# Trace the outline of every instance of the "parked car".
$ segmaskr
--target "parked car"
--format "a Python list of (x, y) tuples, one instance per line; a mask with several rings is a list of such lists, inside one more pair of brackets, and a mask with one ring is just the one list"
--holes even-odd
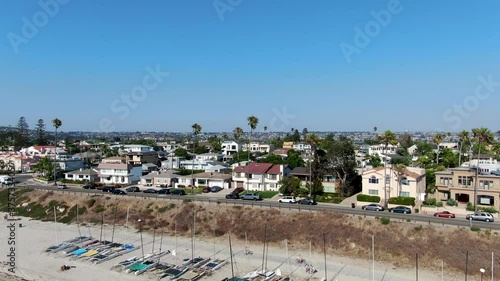
[(103, 185), (97, 185), (96, 188), (97, 190), (101, 190), (102, 191), (104, 187)]
[(201, 191), (204, 193), (210, 193), (211, 191), (211, 187), (206, 187)]
[(398, 207), (391, 208), (390, 207), (389, 212), (396, 213), (411, 214), (411, 209), (409, 207), (403, 206), (396, 206)]
[(84, 187), (81, 188), (86, 189), (95, 189), (95, 185), (91, 183), (88, 183), (82, 186)]
[(314, 199), (310, 198), (304, 198), (306, 199), (302, 199), (298, 201), (298, 204), (309, 205), (317, 205), (317, 203)]
[(171, 190), (171, 194), (173, 195), (177, 195), (181, 196), (186, 195), (186, 194), (185, 190), (181, 189), (173, 189), (175, 190)]
[(231, 193), (235, 193), (239, 194), (245, 190), (243, 187), (238, 187), (234, 189)]
[(262, 198), (259, 194), (255, 193), (247, 193), (242, 196), (241, 197), (242, 200), (254, 200), (254, 201), (258, 200), (262, 200)]
[(58, 185), (57, 188), (58, 189), (68, 189), (68, 187), (64, 184), (60, 184), (62, 185)]
[(218, 186), (212, 186), (211, 188), (211, 192), (216, 193), (214, 192), (218, 192), (222, 190), (222, 187)]
[(385, 210), (384, 207), (378, 204), (367, 204), (369, 205), (362, 206), (362, 210), (377, 211), (383, 211)]
[(125, 195), (128, 194), (124, 191), (120, 189), (114, 189), (112, 192), (113, 194), (118, 195)]
[(441, 211), (443, 212), (438, 212), (434, 213), (434, 216), (437, 217), (451, 218), (455, 218), (455, 214), (451, 213), (448, 211)]
[(226, 194), (225, 198), (228, 199), (240, 199), (239, 193), (231, 192), (233, 193)]
[(158, 193), (158, 190), (150, 188), (151, 189), (147, 189), (142, 192), (146, 193)]
[(129, 187), (125, 190), (128, 192), (139, 192), (142, 190), (138, 189), (140, 188), (136, 186), (132, 186), (130, 187)]
[(466, 217), (467, 220), (475, 220), (489, 222), (493, 222), (494, 220), (494, 218), (492, 214), (487, 212), (479, 212), (481, 213), (469, 214)]
[(159, 193), (157, 194), (171, 194), (170, 189), (168, 188), (163, 188), (157, 192)]
[(296, 197), (292, 196), (284, 196), (277, 201), (280, 203), (296, 203), (297, 201), (296, 202)]
[(102, 188), (102, 192), (113, 192), (115, 188), (116, 187), (110, 186), (105, 186)]

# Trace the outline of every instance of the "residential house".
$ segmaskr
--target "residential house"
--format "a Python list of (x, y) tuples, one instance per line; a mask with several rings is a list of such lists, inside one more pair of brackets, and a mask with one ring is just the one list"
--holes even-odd
[(493, 207), (498, 210), (500, 209), (500, 172), (494, 171), (487, 173), (477, 173), (476, 168), (460, 167), (458, 168), (452, 168), (446, 171), (435, 172), (436, 180), (435, 186), (437, 190), (435, 194), (437, 200), (446, 201), (449, 199), (453, 199), (463, 204), (470, 203), (475, 204), (474, 195), (475, 191), (477, 195), (477, 205), (483, 207)]
[(80, 169), (76, 170), (64, 173), (66, 181), (67, 180), (78, 181), (93, 182), (97, 181), (99, 177), (99, 173), (96, 170), (92, 169)]
[(106, 184), (130, 184), (137, 183), (142, 175), (142, 165), (134, 165), (126, 162), (125, 157), (110, 157), (102, 160), (98, 167), (100, 181)]
[(147, 174), (151, 172), (157, 171), (158, 170), (158, 166), (156, 164), (150, 163), (145, 163), (143, 164), (142, 165), (142, 172), (143, 174)]
[[(292, 175), (300, 179), (301, 181), (301, 186), (305, 188), (306, 186), (310, 181), (310, 168), (308, 167), (296, 167), (291, 171), (290, 175)], [(322, 183), (323, 187), (323, 191), (327, 193), (335, 193), (336, 191), (336, 180), (335, 176), (329, 175), (325, 175), (323, 178)]]
[(293, 144), (293, 150), (303, 152), (307, 152), (311, 151), (312, 148), (310, 144), (301, 142), (302, 143), (299, 143)]
[(166, 159), (166, 160), (161, 161), (161, 168), (164, 169), (179, 169), (181, 166), (180, 162), (186, 159), (184, 157), (180, 157), (168, 156)]
[(160, 159), (158, 155), (158, 152), (152, 151), (149, 151), (145, 152), (130, 152), (125, 155), (127, 163), (135, 165), (141, 165), (147, 163), (151, 163), (156, 165), (160, 164)]
[(462, 164), (462, 167), (479, 167), (479, 172), (482, 173), (488, 173), (500, 170), (500, 162), (499, 162), (495, 159), (489, 155), (483, 154), (482, 154), (478, 156), (476, 155), (473, 156), (471, 160), (466, 162)]
[(235, 187), (242, 187), (248, 190), (263, 191), (278, 191), (280, 187), (279, 181), (285, 176), (290, 174), (291, 170), (288, 165), (284, 165), (267, 163), (258, 163), (252, 162), (245, 166), (238, 166), (233, 171), (233, 179)]
[(6, 169), (8, 163), (12, 163), (14, 167), (15, 171), (27, 172), (31, 172), (36, 165), (41, 159), (41, 157), (39, 156), (26, 155), (19, 153), (8, 152), (6, 153), (0, 153), (0, 161), (4, 161), (3, 162), (6, 167), (1, 168)]
[(290, 150), (293, 149), (294, 142), (290, 141), (290, 142), (285, 141), (284, 143), (283, 141), (283, 145), (282, 148), (286, 150)]
[(423, 169), (411, 167), (406, 167), (403, 174), (399, 176), (393, 166), (387, 165), (388, 166), (375, 168), (368, 170), (362, 172), (362, 193), (369, 195), (380, 196), (382, 202), (385, 202), (386, 196), (387, 193), (387, 199), (400, 196), (405, 197), (414, 197), (418, 202), (424, 199), (426, 187), (426, 179), (425, 170)]
[(223, 154), (213, 153), (203, 153), (205, 154), (200, 154), (195, 156), (196, 161), (197, 160), (204, 161), (222, 161), (224, 156)]
[(155, 171), (141, 177), (140, 182), (140, 184), (147, 186), (157, 186), (170, 187), (174, 186), (175, 182), (176, 182), (179, 175), (174, 171)]
[(178, 182), (175, 187), (190, 187), (193, 181), (195, 187), (206, 187), (219, 186), (225, 189), (231, 188), (231, 181), (232, 177), (231, 174), (227, 174), (211, 172), (205, 172), (199, 173), (193, 175), (181, 176), (178, 177)]
[(392, 155), (397, 154), (397, 150), (399, 147), (399, 145), (395, 145), (389, 144), (388, 143), (387, 148), (385, 144), (379, 144), (375, 145), (371, 145), (368, 150), (368, 154), (371, 155), (380, 155), (378, 156), (387, 155)]
[(226, 165), (222, 162), (215, 161), (197, 160), (184, 160), (180, 162), (180, 167), (184, 169), (193, 170), (214, 171), (214, 169), (218, 169), (215, 167), (221, 166), (226, 167)]
[(169, 153), (173, 153), (176, 149), (183, 147), (184, 146), (180, 144), (175, 142), (170, 142), (168, 143), (158, 143), (158, 146), (162, 147), (165, 152), (171, 154)]
[(66, 152), (63, 148), (57, 147), (57, 150), (56, 147), (54, 146), (32, 146), (30, 147), (21, 149), (19, 152), (24, 155), (33, 156), (38, 156), (42, 157), (49, 156), (53, 157), (56, 151), (57, 151), (57, 154), (62, 154)]
[(118, 145), (113, 145), (112, 144), (111, 149), (115, 148), (119, 149), (121, 155), (122, 154), (123, 154), (135, 152), (148, 152), (153, 151), (153, 147), (145, 145), (133, 144), (124, 145), (116, 144)]
[(55, 159), (57, 159), (55, 161), (58, 165), (59, 169), (62, 171), (72, 171), (82, 169), (86, 166), (83, 160), (79, 158), (76, 158), (72, 155), (65, 153), (62, 154), (58, 154)]
[(222, 154), (225, 155), (231, 155), (236, 153), (242, 150), (242, 147), (240, 143), (233, 141), (224, 141), (221, 145)]
[(252, 142), (248, 144), (244, 144), (242, 150), (245, 151), (249, 151), (252, 153), (258, 152), (261, 153), (272, 153), (270, 152), (274, 151), (274, 145), (267, 144), (263, 144), (256, 142)]

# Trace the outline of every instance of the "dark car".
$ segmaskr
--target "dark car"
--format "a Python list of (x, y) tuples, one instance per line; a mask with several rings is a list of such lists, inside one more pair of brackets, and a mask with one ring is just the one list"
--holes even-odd
[(112, 192), (113, 194), (118, 195), (125, 195), (128, 194), (124, 191), (120, 189), (114, 189)]
[(95, 189), (95, 185), (90, 183), (88, 183), (82, 186), (84, 187), (81, 188), (86, 189)]
[(240, 199), (239, 193), (231, 192), (233, 193), (226, 194), (225, 198), (228, 199)]
[(369, 205), (362, 206), (363, 211), (364, 210), (375, 211), (383, 211), (385, 210), (384, 207), (378, 204), (367, 204)]
[(232, 192), (233, 193), (238, 193), (239, 194), (245, 190), (243, 187), (239, 187), (235, 188)]
[(115, 187), (111, 186), (105, 186), (102, 188), (102, 192), (113, 192), (115, 189)]
[(133, 186), (126, 189), (127, 192), (139, 192), (142, 191), (138, 188), (140, 187), (135, 186)]
[(182, 189), (173, 189), (175, 190), (171, 190), (171, 194), (174, 195), (180, 195), (178, 196), (186, 195), (186, 192)]
[(158, 193), (158, 190), (150, 188), (151, 189), (147, 189), (142, 192), (146, 193)]
[(306, 199), (302, 199), (297, 202), (298, 204), (309, 205), (317, 205), (317, 203), (314, 199), (310, 198), (304, 198)]
[(396, 213), (411, 214), (411, 209), (407, 207), (403, 206), (396, 206), (398, 207), (391, 208), (390, 207), (389, 212)]
[(218, 186), (214, 186), (212, 187), (211, 188), (211, 192), (214, 192), (212, 193), (218, 192), (222, 190), (222, 187)]
[(211, 192), (211, 188), (210, 187), (206, 187), (201, 191), (204, 193), (210, 193)]
[(162, 188), (162, 189), (158, 191), (158, 194), (171, 194), (170, 189), (166, 188)]

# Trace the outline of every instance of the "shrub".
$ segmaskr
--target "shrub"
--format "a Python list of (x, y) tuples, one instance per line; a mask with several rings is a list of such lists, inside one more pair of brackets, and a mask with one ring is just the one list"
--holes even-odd
[(419, 208), (415, 208), (415, 213), (419, 213), (420, 209), (419, 211)]
[(470, 229), (471, 231), (478, 232), (480, 231), (480, 228), (476, 226), (472, 226)]
[(331, 199), (330, 202), (336, 204), (340, 204), (344, 199), (343, 197), (335, 197)]
[(380, 217), (380, 222), (385, 225), (388, 225), (390, 222), (390, 218), (386, 217), (382, 217), (381, 219)]
[(420, 225), (418, 227), (417, 225), (414, 229), (416, 230), (414, 231), (420, 231), (424, 228), (422, 227), (424, 226)]
[(378, 196), (373, 196), (364, 194), (361, 194), (357, 195), (357, 201), (363, 202), (378, 203), (380, 202), (380, 197)]
[(466, 206), (466, 210), (469, 211), (475, 211), (475, 206), (470, 202), (468, 202)]
[(448, 199), (446, 203), (447, 206), (458, 206), (458, 202), (456, 200), (452, 199)]
[(87, 206), (90, 208), (92, 208), (94, 205), (96, 201), (95, 199), (91, 199), (87, 201)]
[(408, 206), (414, 206), (415, 204), (415, 198), (413, 197), (403, 197), (399, 196), (401, 197), (395, 197), (389, 198), (388, 203), (391, 204), (401, 205)]
[(436, 206), (436, 199), (434, 198), (427, 198), (423, 203), (424, 206)]
[(478, 207), (478, 209), (482, 211), (487, 212), (494, 214), (494, 213), (498, 213), (498, 211), (493, 207)]
[(444, 206), (443, 202), (437, 202), (436, 205), (438, 207), (443, 207)]

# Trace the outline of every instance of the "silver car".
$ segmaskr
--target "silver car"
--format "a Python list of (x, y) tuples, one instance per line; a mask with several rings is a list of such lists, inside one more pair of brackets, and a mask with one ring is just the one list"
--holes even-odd
[(494, 220), (494, 218), (492, 214), (487, 212), (479, 212), (481, 213), (469, 214), (466, 217), (467, 220), (475, 220), (489, 222), (493, 222)]
[(370, 204), (368, 205), (362, 206), (363, 211), (364, 210), (375, 211), (383, 211), (385, 210), (384, 207), (378, 204)]

